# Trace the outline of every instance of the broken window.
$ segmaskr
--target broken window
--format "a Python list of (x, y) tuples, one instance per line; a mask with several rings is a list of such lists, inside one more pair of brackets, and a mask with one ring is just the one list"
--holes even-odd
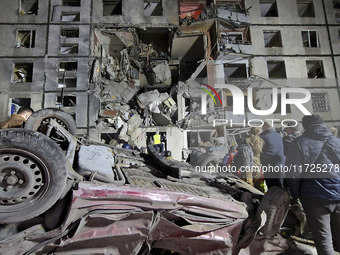
[(38, 0), (19, 0), (19, 14), (22, 15), (37, 15), (38, 13)]
[(325, 78), (323, 67), (323, 65), (322, 61), (306, 61), (307, 68), (308, 72), (308, 78), (313, 78), (311, 79), (320, 78)]
[(317, 112), (326, 112), (330, 110), (329, 107), (329, 98), (327, 93), (311, 93), (312, 105), (313, 110)]
[(28, 82), (32, 82), (33, 72), (33, 63), (15, 63), (12, 81), (14, 83)]
[(264, 36), (264, 39), (265, 47), (282, 47), (282, 44), (280, 31), (265, 31), (263, 32)]
[(80, 21), (80, 12), (75, 12), (69, 13), (71, 12), (64, 13), (64, 11), (61, 15), (61, 21), (66, 21), (64, 22), (71, 21)]
[(335, 0), (337, 1), (333, 1), (333, 5), (334, 9), (340, 9), (340, 0)]
[(144, 16), (162, 16), (163, 14), (162, 0), (144, 0)]
[(264, 1), (260, 1), (260, 6), (261, 16), (264, 17), (278, 17), (278, 13), (276, 1), (270, 0), (266, 1), (262, 0)]
[(60, 47), (60, 54), (77, 54), (78, 52), (78, 46), (80, 45), (76, 44), (61, 44)]
[(77, 7), (81, 6), (81, 1), (79, 0), (63, 0), (63, 6), (79, 6)]
[(239, 43), (243, 43), (243, 34), (240, 32), (227, 32), (229, 33), (224, 33), (222, 34), (223, 38), (223, 39), (227, 40), (224, 42), (231, 44), (231, 43), (235, 44)]
[(122, 0), (103, 0), (103, 16), (109, 16), (118, 15), (122, 15)]
[(315, 17), (315, 12), (314, 8), (313, 3), (312, 1), (308, 1), (298, 0), (297, 4), (298, 12), (298, 16), (301, 17)]
[(64, 77), (62, 78), (58, 78), (58, 88), (73, 88), (77, 86), (77, 78), (75, 77)]
[(19, 48), (34, 48), (35, 44), (35, 30), (17, 30), (16, 37), (16, 47)]
[(61, 29), (61, 37), (70, 38), (79, 38), (79, 28), (74, 28), (76, 29)]
[(77, 69), (77, 63), (78, 65), (77, 61), (60, 61), (58, 65), (58, 71), (62, 72), (67, 71), (76, 71)]
[(224, 65), (224, 73), (226, 78), (229, 79), (243, 79), (247, 78), (247, 69), (246, 64), (229, 64), (229, 63)]
[(284, 61), (267, 61), (268, 74), (269, 78), (286, 78), (286, 74), (285, 65)]
[(61, 106), (62, 107), (72, 107), (76, 106), (76, 96), (58, 96), (57, 99), (57, 104)]
[(302, 35), (303, 47), (319, 47), (318, 39), (317, 35), (317, 31), (302, 31), (301, 34)]
[(31, 99), (29, 98), (10, 98), (9, 101), (9, 111), (8, 116), (10, 116), (15, 113), (23, 106), (30, 107), (31, 103)]

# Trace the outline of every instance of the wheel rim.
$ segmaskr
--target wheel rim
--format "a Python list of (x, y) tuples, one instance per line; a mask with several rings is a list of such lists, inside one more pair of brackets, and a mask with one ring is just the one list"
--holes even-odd
[[(47, 117), (43, 119), (42, 120), (40, 123), (36, 123), (35, 127), (34, 125), (34, 130), (46, 135), (48, 131), (51, 119), (55, 120), (58, 124), (65, 128), (68, 132), (69, 128), (69, 124), (68, 126), (67, 122), (60, 118), (53, 117)], [(60, 139), (64, 140), (64, 137), (60, 134), (59, 134), (55, 128), (52, 128), (51, 130), (50, 137), (60, 141)]]
[(33, 154), (27, 151), (19, 149), (11, 149), (6, 151), (0, 150), (0, 211), (10, 212), (11, 211), (17, 211), (31, 205), (39, 200), (45, 194), (50, 182), (50, 178), (47, 166), (37, 157)]

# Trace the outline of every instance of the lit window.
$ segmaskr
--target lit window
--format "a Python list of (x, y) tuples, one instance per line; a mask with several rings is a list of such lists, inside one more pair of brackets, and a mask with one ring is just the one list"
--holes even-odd
[(282, 44), (280, 31), (265, 31), (263, 32), (264, 36), (264, 39), (265, 47), (282, 47)]
[(12, 81), (14, 83), (28, 82), (32, 82), (33, 72), (33, 63), (15, 63)]
[(317, 35), (317, 31), (302, 31), (301, 34), (302, 35), (303, 47), (319, 47), (318, 39)]
[(272, 1), (268, 0), (267, 1), (263, 0), (264, 1), (260, 1), (260, 6), (261, 16), (264, 17), (278, 17), (278, 13), (276, 1)]
[(268, 74), (269, 78), (286, 78), (286, 72), (285, 65), (284, 61), (267, 61)]
[(15, 44), (17, 48), (34, 48), (35, 46), (35, 30), (17, 30), (16, 39), (16, 44)]
[(323, 66), (322, 61), (306, 61), (306, 64), (308, 72), (308, 78), (314, 79), (319, 78), (325, 78)]

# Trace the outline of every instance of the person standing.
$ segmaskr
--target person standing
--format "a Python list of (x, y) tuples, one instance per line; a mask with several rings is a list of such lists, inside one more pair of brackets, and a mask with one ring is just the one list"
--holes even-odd
[(157, 152), (163, 153), (164, 147), (163, 149), (163, 145), (161, 141), (161, 135), (160, 135), (158, 130), (154, 136), (153, 134), (153, 139), (154, 147)]
[[(300, 123), (290, 122), (287, 124), (291, 127), (287, 127), (286, 130), (285, 128), (286, 134), (282, 139), (283, 139), (284, 153), (285, 157), (287, 154), (288, 149), (292, 141), (299, 136), (300, 136)], [(292, 125), (297, 124), (294, 126)]]
[(319, 255), (334, 255), (333, 245), (336, 251), (340, 251), (340, 169), (340, 139), (334, 136), (324, 123), (322, 118), (318, 115), (305, 115), (302, 120), (302, 125), (305, 130), (303, 134), (292, 142), (288, 150), (286, 165), (289, 168), (294, 169), (287, 174), (286, 179), (289, 190), (294, 201), (300, 200), (304, 209), (308, 223), (311, 229), (315, 243), (316, 248)]
[(252, 148), (253, 152), (253, 163), (251, 175), (248, 177), (253, 179), (252, 180), (253, 186), (259, 190), (261, 190), (261, 183), (262, 179), (261, 164), (260, 155), (262, 151), (264, 145), (264, 141), (263, 140), (259, 135), (261, 132), (261, 128), (259, 127), (252, 127), (250, 130), (249, 134), (245, 139), (247, 144)]
[(10, 118), (7, 120), (0, 123), (0, 129), (13, 128), (19, 128), (23, 126), (23, 123), (25, 123), (29, 117), (30, 116), (34, 113), (33, 109), (30, 109), (32, 108), (26, 106), (22, 106), (17, 112), (16, 114), (12, 114)]
[[(263, 131), (260, 135), (264, 142), (264, 146), (261, 153), (260, 157), (261, 163), (263, 167), (264, 172), (264, 176), (268, 189), (273, 186), (278, 186), (283, 188), (283, 183), (284, 173), (281, 169), (285, 162), (285, 158), (282, 138), (280, 134), (276, 132), (269, 122), (265, 121), (262, 127)], [(268, 170), (277, 168), (278, 166), (280, 170), (276, 172)]]

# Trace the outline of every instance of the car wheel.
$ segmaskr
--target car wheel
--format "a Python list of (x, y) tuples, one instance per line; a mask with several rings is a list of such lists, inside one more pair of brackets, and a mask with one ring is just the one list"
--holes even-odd
[(258, 208), (256, 213), (255, 220), (261, 220), (261, 214), (264, 210), (267, 216), (267, 220), (264, 226), (260, 230), (265, 236), (272, 237), (277, 233), (278, 233), (283, 223), (288, 212), (289, 207), (290, 203), (290, 198), (289, 193), (280, 187), (274, 186), (269, 189), (263, 197)]
[[(50, 119), (52, 119), (56, 120), (58, 124), (64, 127), (70, 134), (75, 135), (77, 130), (77, 128), (74, 120), (72, 116), (69, 114), (59, 109), (55, 108), (47, 108), (37, 111), (30, 116), (25, 124), (25, 128), (30, 130), (37, 131), (44, 134), (47, 134), (49, 126)], [(56, 136), (57, 137), (58, 135), (56, 131), (57, 130), (52, 130), (51, 135), (52, 137)]]
[(211, 166), (216, 167), (219, 163), (220, 162), (218, 157), (213, 154), (207, 153), (205, 153), (197, 160), (196, 165), (199, 166), (203, 166), (201, 167), (207, 166)]
[(19, 222), (33, 218), (47, 211), (60, 197), (66, 185), (67, 173), (66, 159), (62, 150), (49, 138), (37, 132), (23, 129), (5, 129), (0, 131), (0, 224), (8, 223)]

